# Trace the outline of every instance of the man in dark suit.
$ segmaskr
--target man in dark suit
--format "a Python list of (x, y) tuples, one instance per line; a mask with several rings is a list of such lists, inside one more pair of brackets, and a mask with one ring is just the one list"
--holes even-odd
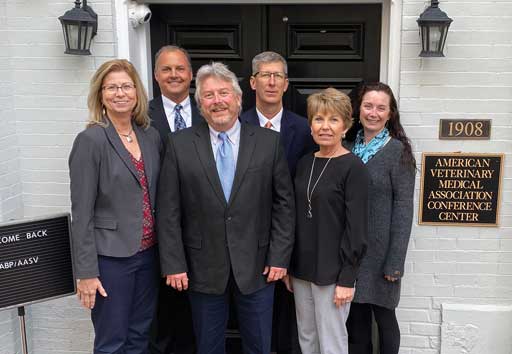
[(203, 120), (197, 108), (189, 95), (190, 84), (193, 76), (189, 54), (186, 50), (177, 46), (169, 45), (161, 48), (155, 55), (155, 66), (154, 75), (162, 94), (149, 102), (149, 115), (152, 120), (152, 124), (159, 132), (163, 140), (166, 141), (167, 135), (172, 132), (186, 128), (198, 123)]
[[(252, 59), (252, 69), (253, 73), (250, 79), (250, 84), (256, 95), (256, 106), (243, 113), (241, 117), (242, 122), (269, 128), (280, 133), (291, 175), (294, 176), (297, 162), (304, 155), (315, 150), (316, 146), (312, 138), (310, 128), (307, 123), (307, 119), (283, 108), (282, 98), (288, 87), (287, 64), (285, 60), (280, 54), (268, 51), (259, 54)], [(276, 290), (274, 306), (273, 336), (272, 341), (273, 347), (278, 354), (300, 353), (298, 338), (293, 294), (287, 291), (283, 283), (279, 282), (276, 286)]]
[(162, 272), (168, 284), (178, 290), (188, 290), (192, 311), (198, 354), (225, 354), (225, 337), (230, 297), (234, 299), (245, 354), (270, 354), (270, 345), (274, 283), (285, 276), (293, 247), (295, 214), (293, 187), (278, 133), (241, 123), (238, 119), (242, 94), (236, 76), (222, 63), (210, 63), (197, 71), (195, 99), (206, 122), (168, 136), (166, 154), (162, 165), (157, 204), (157, 224)]
[[(154, 72), (155, 78), (158, 83), (162, 94), (149, 102), (149, 112), (152, 126), (158, 130), (163, 141), (166, 142), (168, 134), (197, 124), (203, 120), (194, 102), (190, 99), (189, 92), (190, 85), (193, 75), (189, 56), (185, 49), (175, 46), (169, 45), (161, 48), (155, 55), (155, 68)], [(195, 345), (190, 307), (187, 296), (166, 285), (164, 279), (160, 285), (157, 312), (152, 326), (150, 342), (150, 353), (155, 354), (195, 354)]]
[(295, 175), (295, 168), (298, 161), (304, 154), (314, 151), (316, 146), (311, 136), (311, 132), (307, 122), (307, 119), (283, 108), (283, 96), (288, 87), (287, 68), (287, 64), (284, 58), (280, 54), (268, 51), (269, 52), (263, 52), (254, 57), (252, 61), (252, 69), (253, 73), (250, 79), (250, 84), (256, 95), (256, 106), (244, 112), (241, 116), (241, 121), (251, 124), (269, 128), (275, 131), (280, 132), (283, 145), (292, 177)]

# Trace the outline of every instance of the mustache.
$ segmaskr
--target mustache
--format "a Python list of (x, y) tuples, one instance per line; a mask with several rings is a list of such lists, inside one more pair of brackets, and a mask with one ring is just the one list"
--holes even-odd
[(221, 103), (217, 103), (213, 105), (210, 108), (211, 111), (219, 109), (227, 109), (228, 107), (228, 105)]

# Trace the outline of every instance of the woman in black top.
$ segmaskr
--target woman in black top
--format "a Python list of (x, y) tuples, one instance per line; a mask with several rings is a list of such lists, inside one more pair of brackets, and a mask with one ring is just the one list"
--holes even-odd
[(332, 88), (313, 94), (308, 99), (308, 118), (312, 135), (320, 150), (314, 154), (307, 155), (298, 163), (295, 181), (297, 219), (296, 228), (296, 239), (290, 267), (291, 278), (286, 281), (289, 289), (294, 291), (300, 344), (303, 353), (342, 354), (348, 353), (348, 339), (345, 325), (354, 291), (358, 268), (366, 248), (368, 176), (364, 164), (341, 144), (345, 132), (350, 128), (352, 111), (349, 98), (344, 94)]

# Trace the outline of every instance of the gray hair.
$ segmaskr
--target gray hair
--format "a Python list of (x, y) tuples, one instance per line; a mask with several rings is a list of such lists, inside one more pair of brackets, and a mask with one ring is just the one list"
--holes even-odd
[(155, 72), (157, 69), (157, 62), (160, 55), (167, 52), (173, 52), (178, 51), (182, 52), (185, 56), (187, 60), (190, 70), (192, 70), (192, 68), (191, 59), (189, 54), (184, 48), (174, 45), (167, 45), (160, 48), (155, 55), (155, 62), (154, 60), (155, 68)]
[(203, 82), (210, 77), (214, 77), (226, 82), (230, 82), (236, 95), (240, 97), (240, 110), (242, 103), (242, 91), (239, 85), (237, 77), (233, 72), (229, 70), (228, 66), (220, 62), (213, 62), (213, 60), (210, 64), (206, 64), (200, 67), (196, 74), (195, 85), (196, 86), (195, 95), (194, 95), (198, 108), (201, 108), (201, 104), (200, 100), (201, 96), (201, 87)]
[(287, 69), (287, 63), (285, 59), (279, 54), (275, 52), (269, 51), (265, 51), (255, 56), (252, 60), (252, 73), (253, 75), (259, 71), (259, 66), (264, 63), (270, 63), (279, 62), (283, 64), (284, 73), (288, 76)]

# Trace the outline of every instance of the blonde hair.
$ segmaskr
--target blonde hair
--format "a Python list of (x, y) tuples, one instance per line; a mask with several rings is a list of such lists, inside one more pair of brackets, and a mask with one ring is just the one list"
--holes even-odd
[(307, 99), (307, 109), (308, 121), (310, 125), (314, 116), (320, 112), (325, 112), (336, 113), (340, 115), (344, 123), (344, 128), (349, 129), (352, 125), (352, 108), (350, 99), (347, 95), (336, 89), (332, 88), (328, 88), (310, 95)]
[(97, 125), (106, 126), (109, 122), (105, 119), (104, 112), (104, 107), (102, 101), (102, 88), (105, 77), (112, 72), (125, 72), (131, 78), (135, 85), (137, 102), (132, 113), (132, 119), (136, 124), (145, 128), (149, 127), (150, 121), (148, 114), (148, 98), (143, 85), (135, 68), (130, 62), (124, 59), (115, 59), (103, 63), (94, 74), (91, 80), (88, 98), (89, 118), (87, 126)]

